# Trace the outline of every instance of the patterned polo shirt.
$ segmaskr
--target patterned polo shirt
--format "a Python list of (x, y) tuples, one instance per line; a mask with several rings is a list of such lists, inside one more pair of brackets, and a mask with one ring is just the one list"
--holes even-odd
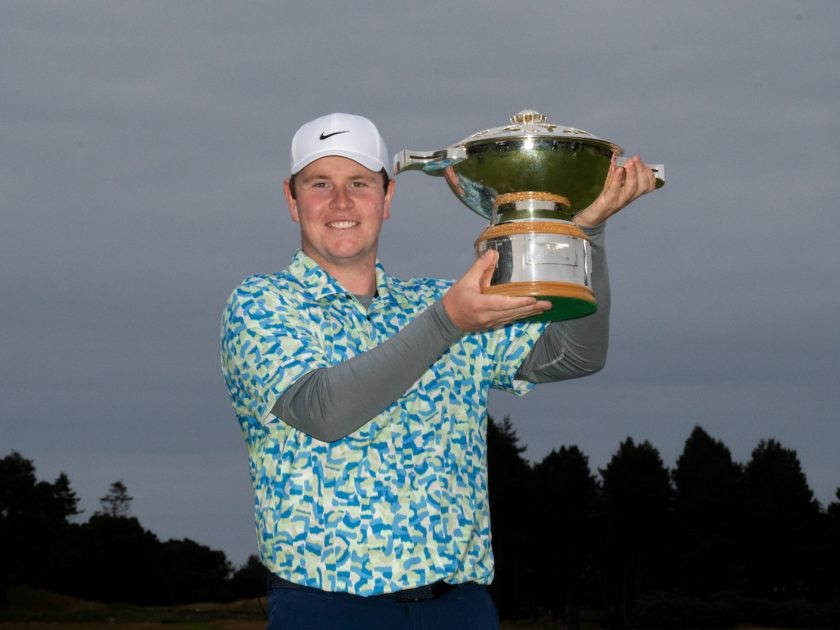
[(493, 574), (486, 466), (487, 397), (491, 387), (523, 394), (533, 386), (514, 377), (544, 326), (539, 324), (515, 324), (494, 331), (465, 335), (436, 360), (408, 391), (357, 431), (333, 443), (321, 442), (289, 426), (271, 413), (272, 407), (285, 390), (307, 372), (341, 363), (388, 340), (446, 292), (451, 282), (426, 278), (402, 281), (387, 275), (379, 262), (376, 269), (377, 295), (367, 310), (309, 257), (298, 251), (288, 269), (278, 274), (248, 277), (230, 296), (222, 322), (222, 367), (232, 402), (246, 440), (255, 495), (255, 517), (262, 562), (275, 574), (290, 581), (328, 591), (348, 592), (366, 596), (410, 588), (438, 581), (491, 583)]

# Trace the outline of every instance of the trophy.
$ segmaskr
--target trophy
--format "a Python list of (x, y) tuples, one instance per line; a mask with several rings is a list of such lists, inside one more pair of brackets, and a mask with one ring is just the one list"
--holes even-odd
[[(602, 191), (611, 163), (624, 164), (622, 147), (580, 129), (549, 123), (544, 115), (532, 110), (524, 110), (510, 118), (510, 125), (480, 131), (445, 149), (433, 151), (401, 151), (394, 157), (394, 174), (412, 170), (443, 177), (455, 195), (471, 210), (491, 222), (474, 244), (479, 256), (488, 249), (495, 249), (500, 256), (490, 283), (482, 292), (518, 296), (531, 296), (552, 302), (552, 309), (531, 319), (551, 321), (573, 319), (587, 315), (598, 309), (591, 283), (591, 251), (588, 237), (571, 219), (590, 205)], [(664, 184), (664, 165), (650, 165), (656, 176), (656, 188)]]

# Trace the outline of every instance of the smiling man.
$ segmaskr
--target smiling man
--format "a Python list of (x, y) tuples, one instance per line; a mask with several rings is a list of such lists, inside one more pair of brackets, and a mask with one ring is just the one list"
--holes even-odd
[(294, 182), (285, 182), (285, 193), (292, 220), (300, 224), (302, 251), (335, 277), (341, 279), (343, 286), (355, 294), (373, 295), (378, 240), (383, 221), (389, 218), (391, 200), (394, 186), (385, 173), (375, 172), (348, 158), (336, 156), (325, 156), (309, 164), (294, 176)]
[(425, 278), (399, 280), (387, 274), (377, 255), (381, 226), (389, 217), (394, 192), (385, 144), (369, 119), (346, 114), (330, 114), (302, 126), (292, 139), (291, 174), (284, 187), (291, 218), (300, 225), (301, 246), (286, 271), (247, 278), (231, 295), (222, 321), (222, 365), (230, 396), (245, 437), (256, 498), (256, 521), (261, 560), (271, 572), (269, 628), (436, 628), (497, 628), (498, 617), (485, 587), (493, 578), (486, 468), (487, 395), (492, 387), (523, 395), (536, 383), (579, 377), (598, 371), (605, 362), (608, 335), (609, 287), (603, 244), (603, 221), (654, 186), (653, 173), (637, 158), (610, 170), (602, 196), (574, 219), (592, 239), (594, 288), (599, 298), (599, 312), (579, 320), (541, 324), (517, 322), (551, 307), (548, 302), (482, 293), (496, 264), (496, 252), (487, 252), (456, 282)]

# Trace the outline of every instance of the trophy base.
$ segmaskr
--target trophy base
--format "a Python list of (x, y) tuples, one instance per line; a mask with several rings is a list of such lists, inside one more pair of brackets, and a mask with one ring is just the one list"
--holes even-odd
[(498, 294), (519, 297), (527, 296), (551, 302), (553, 306), (548, 311), (524, 320), (535, 322), (571, 320), (594, 313), (597, 309), (597, 303), (593, 292), (588, 288), (578, 284), (565, 282), (539, 281), (530, 282), (513, 282), (489, 286), (482, 290), (484, 294)]

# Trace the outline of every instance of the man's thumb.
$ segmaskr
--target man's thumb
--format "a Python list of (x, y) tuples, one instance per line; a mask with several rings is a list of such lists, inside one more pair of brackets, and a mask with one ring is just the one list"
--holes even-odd
[(498, 255), (496, 250), (488, 249), (478, 258), (470, 269), (469, 274), (478, 282), (480, 287), (488, 286), (491, 278), (496, 266)]

